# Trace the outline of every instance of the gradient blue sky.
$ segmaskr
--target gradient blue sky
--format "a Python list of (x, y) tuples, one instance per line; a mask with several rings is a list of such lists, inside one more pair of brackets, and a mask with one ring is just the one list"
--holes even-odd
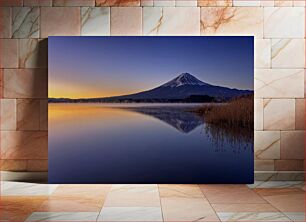
[(198, 37), (49, 37), (49, 97), (61, 97), (78, 98), (112, 96), (133, 93), (153, 88), (174, 78), (181, 73), (188, 72), (205, 82), (216, 85), (242, 89), (253, 89), (254, 69), (254, 50), (253, 37), (206, 37), (200, 36)]

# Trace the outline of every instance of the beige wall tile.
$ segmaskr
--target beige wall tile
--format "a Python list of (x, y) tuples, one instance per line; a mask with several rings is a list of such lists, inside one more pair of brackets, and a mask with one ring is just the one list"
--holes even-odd
[(141, 35), (142, 33), (142, 8), (140, 7), (112, 7), (111, 10), (111, 35)]
[(175, 4), (176, 0), (153, 0), (153, 3), (154, 7), (160, 7), (158, 6), (163, 7), (167, 6), (165, 7), (171, 7), (175, 6)]
[(293, 6), (293, 0), (274, 0), (274, 6), (277, 7)]
[(0, 69), (0, 99), (3, 98), (3, 69)]
[(255, 97), (258, 98), (304, 98), (304, 69), (257, 69), (255, 73)]
[(280, 132), (278, 131), (255, 131), (254, 140), (254, 154), (256, 159), (263, 159), (267, 160), (276, 159), (280, 159)]
[(42, 38), (46, 38), (49, 36), (57, 35), (68, 36), (80, 35), (80, 23), (81, 25), (80, 16), (80, 8), (76, 7), (42, 7), (41, 10), (41, 36)]
[(0, 7), (13, 6), (22, 6), (23, 2), (23, 0), (0, 0)]
[(254, 129), (257, 130), (263, 130), (263, 99), (254, 99), (254, 106), (255, 104), (254, 108), (255, 112), (254, 119), (255, 119), (254, 124)]
[(259, 7), (261, 5), (261, 1), (259, 0), (233, 0), (233, 6), (249, 6), (247, 7), (255, 6)]
[[(163, 7), (165, 8), (159, 7), (144, 7), (143, 12), (143, 34), (146, 35), (200, 35), (200, 9), (196, 7)], [(190, 16), (191, 13), (194, 16)]]
[(110, 8), (108, 7), (82, 7), (81, 10), (81, 35), (86, 36), (91, 36), (89, 35), (98, 36), (110, 35)]
[(4, 69), (4, 97), (7, 98), (47, 98), (47, 69)]
[(275, 68), (304, 68), (305, 66), (304, 61), (305, 63), (305, 43), (304, 39), (272, 39), (272, 67)]
[(278, 171), (303, 171), (304, 169), (304, 165), (303, 160), (275, 160), (275, 170)]
[(197, 6), (197, 0), (176, 0), (176, 6), (188, 7)]
[[(306, 69), (304, 69), (304, 97), (306, 97)], [(306, 58), (305, 57), (305, 59), (306, 59)]]
[(48, 160), (28, 160), (27, 163), (27, 171), (34, 172), (43, 172), (48, 171)]
[(1, 131), (1, 154), (2, 158), (7, 159), (48, 159), (48, 153), (47, 149), (48, 143), (47, 135), (48, 135), (47, 131), (36, 132), (34, 131)]
[(15, 38), (39, 38), (39, 27), (40, 15), (40, 11), (38, 7), (13, 7), (12, 10), (12, 37)]
[(53, 0), (53, 6), (95, 6), (95, 0)]
[(23, 0), (24, 2), (24, 6), (52, 6), (52, 0)]
[(40, 100), (40, 116), (39, 114), (40, 118), (40, 130), (48, 130), (48, 100), (46, 99), (42, 100)]
[(11, 13), (11, 8), (9, 7), (1, 7), (0, 10), (0, 38), (10, 38), (11, 36), (11, 18), (12, 20)]
[(233, 5), (233, 1), (231, 0), (198, 0), (198, 6), (205, 7), (212, 6), (210, 7), (217, 6), (222, 7), (231, 6)]
[(129, 6), (140, 6), (140, 0), (96, 0), (96, 6), (120, 6), (124, 7)]
[(0, 68), (18, 68), (18, 40), (12, 39), (0, 39)]
[(271, 68), (271, 40), (269, 39), (255, 39), (255, 68)]
[(16, 130), (16, 100), (14, 99), (1, 99), (0, 102), (0, 120), (1, 118), (0, 125), (1, 126), (0, 129), (3, 130)]
[(19, 68), (47, 68), (47, 61), (48, 53), (47, 44), (47, 40), (31, 39), (20, 39), (19, 42)]
[(306, 2), (303, 0), (293, 0), (293, 5), (296, 7), (305, 7), (306, 6)]
[(305, 129), (305, 99), (296, 99), (295, 102), (295, 129), (297, 130), (301, 130)]
[(257, 171), (273, 171), (274, 169), (274, 160), (255, 160), (254, 163), (254, 170)]
[(304, 159), (304, 155), (305, 141), (304, 143), (305, 137), (305, 131), (282, 131), (281, 134), (281, 159)]
[(262, 38), (263, 34), (263, 9), (259, 7), (201, 7), (201, 34), (204, 35), (253, 35), (257, 38)]
[(21, 171), (26, 171), (27, 169), (27, 161), (25, 160), (2, 160), (4, 159), (0, 160), (0, 169), (3, 171), (16, 171), (14, 172)]
[(267, 38), (304, 38), (305, 26), (305, 9), (298, 7), (265, 7), (264, 10), (264, 37)]
[(290, 130), (295, 128), (295, 100), (293, 99), (264, 99), (264, 130)]
[(270, 7), (274, 6), (274, 0), (261, 0), (261, 6), (267, 7), (272, 6)]
[(141, 0), (141, 6), (153, 6), (153, 4), (154, 0)]
[(39, 124), (40, 104), (40, 100), (36, 99), (18, 99), (17, 102), (17, 130), (39, 130)]

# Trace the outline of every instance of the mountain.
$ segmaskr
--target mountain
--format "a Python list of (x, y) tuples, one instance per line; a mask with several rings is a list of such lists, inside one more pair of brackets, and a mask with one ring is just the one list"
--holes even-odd
[[(75, 102), (211, 102), (217, 100), (226, 100), (234, 97), (251, 94), (254, 92), (250, 90), (243, 90), (235, 89), (219, 86), (212, 85), (204, 82), (198, 79), (192, 75), (188, 73), (182, 73), (182, 74), (160, 86), (149, 90), (133, 94), (118, 96), (102, 98), (96, 98), (82, 99), (72, 100)], [(50, 102), (61, 102), (67, 99), (49, 99)], [(71, 102), (68, 98), (66, 102)]]
[(154, 100), (154, 99), (158, 100), (163, 99), (171, 100), (179, 99), (179, 100), (188, 98), (188, 97), (196, 95), (216, 97), (225, 98), (229, 98), (237, 96), (240, 96), (252, 93), (252, 91), (248, 90), (243, 90), (233, 89), (225, 87), (211, 85), (207, 83), (203, 82), (192, 75), (188, 73), (183, 73), (178, 76), (170, 81), (162, 85), (157, 87), (150, 90), (128, 95), (121, 96), (115, 97), (110, 98), (122, 99), (143, 100)]
[(208, 86), (209, 84), (203, 82), (198, 79), (192, 75), (188, 73), (183, 73), (181, 74), (172, 80), (162, 85), (161, 87), (172, 87), (172, 88), (186, 85), (197, 86)]

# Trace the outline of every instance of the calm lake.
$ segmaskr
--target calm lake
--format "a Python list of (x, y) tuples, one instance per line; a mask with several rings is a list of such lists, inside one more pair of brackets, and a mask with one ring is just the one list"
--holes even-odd
[(190, 111), (201, 104), (60, 104), (50, 103), (49, 111), (49, 183), (253, 183), (253, 132), (245, 132), (245, 129), (225, 130), (206, 124), (203, 118)]

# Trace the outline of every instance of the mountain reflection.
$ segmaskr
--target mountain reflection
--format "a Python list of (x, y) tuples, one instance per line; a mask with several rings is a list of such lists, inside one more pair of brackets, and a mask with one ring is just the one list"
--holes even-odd
[(192, 131), (199, 126), (203, 124), (203, 129), (202, 131), (210, 140), (214, 146), (216, 152), (225, 152), (224, 148), (228, 146), (230, 147), (234, 153), (239, 153), (247, 150), (252, 149), (253, 139), (253, 130), (245, 128), (239, 127), (228, 127), (217, 125), (205, 123), (204, 118), (193, 112), (192, 112), (185, 107), (126, 107), (122, 109), (124, 109), (150, 116), (151, 116), (173, 127), (182, 133), (186, 134)]
[(173, 107), (127, 107), (129, 108), (124, 108), (132, 111), (150, 116), (151, 116), (164, 122), (173, 127), (179, 131), (183, 133), (188, 133), (192, 131), (199, 126), (203, 124), (203, 118), (193, 113), (185, 109), (187, 108)]

